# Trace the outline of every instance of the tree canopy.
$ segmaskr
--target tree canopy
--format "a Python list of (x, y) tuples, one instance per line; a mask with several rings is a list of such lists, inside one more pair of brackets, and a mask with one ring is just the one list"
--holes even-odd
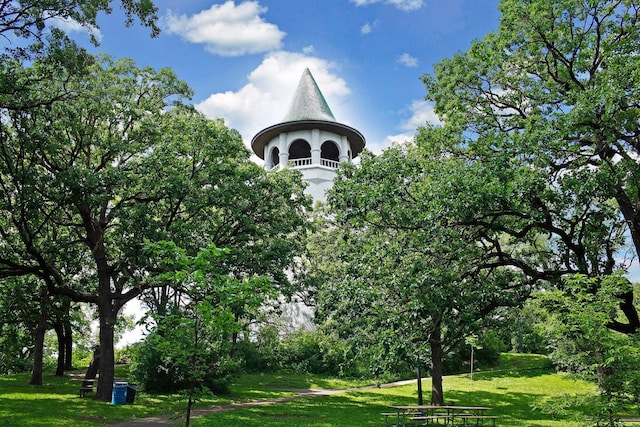
[[(451, 133), (458, 133), (452, 151), (462, 151), (479, 162), (495, 165), (496, 171), (518, 171), (508, 180), (504, 180), (494, 193), (506, 196), (504, 205), (496, 203), (469, 219), (490, 229), (500, 229), (514, 238), (522, 239), (542, 233), (552, 237), (551, 253), (558, 264), (530, 269), (531, 265), (504, 255), (502, 261), (523, 269), (527, 274), (547, 279), (573, 273), (602, 276), (628, 266), (630, 257), (624, 263), (625, 233), (630, 237), (635, 258), (640, 254), (639, 165), (637, 161), (640, 147), (640, 82), (638, 48), (640, 41), (638, 3), (626, 0), (568, 1), (505, 0), (499, 5), (502, 15), (499, 30), (473, 43), (470, 49), (436, 65), (434, 75), (423, 76), (428, 99), (434, 101), (436, 110)], [(621, 332), (634, 333), (640, 326), (632, 292), (625, 288), (619, 295), (624, 318), (612, 318), (609, 326)]]
[[(252, 162), (238, 133), (226, 127), (221, 120), (209, 120), (181, 102), (190, 95), (190, 89), (170, 71), (136, 67), (133, 61), (86, 57), (87, 62), (78, 73), (55, 67), (56, 78), (50, 81), (36, 78), (28, 79), (32, 89), (44, 93), (65, 93), (64, 100), (25, 109), (6, 110), (0, 131), (4, 143), (0, 152), (1, 189), (0, 208), (0, 233), (4, 249), (0, 255), (0, 276), (35, 275), (46, 282), (51, 293), (96, 305), (100, 314), (101, 378), (107, 378), (98, 389), (99, 398), (109, 399), (113, 366), (113, 326), (121, 306), (148, 289), (159, 286), (144, 263), (141, 249), (145, 241), (172, 240), (193, 251), (212, 242), (231, 249), (227, 270), (239, 278), (260, 268), (284, 287), (285, 279), (282, 272), (296, 251), (295, 229), (304, 226), (303, 207), (307, 201), (297, 174), (284, 174), (277, 181)], [(29, 70), (16, 64), (17, 72), (37, 75), (42, 68), (47, 73), (53, 71), (37, 61)]]
[(524, 276), (507, 269), (486, 267), (493, 255), (482, 246), (482, 236), (477, 225), (462, 226), (463, 211), (455, 213), (448, 204), (454, 196), (468, 200), (474, 193), (451, 193), (452, 186), (473, 185), (478, 178), (458, 159), (436, 159), (422, 155), (417, 145), (391, 147), (379, 156), (364, 153), (358, 167), (343, 167), (329, 197), (330, 204), (337, 228), (334, 232), (339, 243), (331, 245), (331, 252), (342, 268), (327, 277), (319, 292), (319, 308), (322, 315), (340, 327), (362, 352), (368, 354), (376, 371), (429, 364), (432, 377), (432, 403), (443, 404), (442, 375), (442, 360), (454, 347), (479, 329), (484, 321), (497, 307), (516, 304), (528, 295), (529, 288)]
[[(12, 35), (28, 39), (40, 39), (46, 27), (47, 22), (54, 19), (73, 20), (89, 29), (98, 27), (97, 18), (99, 12), (112, 13), (112, 0), (24, 0), (20, 1), (12, 0), (0, 0), (0, 36), (10, 40)], [(120, 0), (120, 6), (125, 13), (127, 26), (132, 25), (136, 16), (142, 24), (151, 28), (154, 36), (160, 32), (156, 24), (157, 16), (157, 9), (151, 0)], [(92, 36), (92, 41), (96, 44), (96, 39)]]

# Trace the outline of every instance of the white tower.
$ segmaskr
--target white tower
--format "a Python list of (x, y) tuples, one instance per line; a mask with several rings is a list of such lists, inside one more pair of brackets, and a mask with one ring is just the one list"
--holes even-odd
[(326, 192), (332, 185), (338, 165), (342, 162), (351, 162), (365, 147), (365, 138), (358, 130), (337, 122), (308, 68), (304, 71), (297, 88), (289, 111), (282, 122), (263, 129), (254, 136), (251, 143), (254, 153), (265, 162), (265, 169), (270, 170), (290, 167), (301, 171), (304, 179), (308, 184), (307, 191), (314, 199), (324, 201)]

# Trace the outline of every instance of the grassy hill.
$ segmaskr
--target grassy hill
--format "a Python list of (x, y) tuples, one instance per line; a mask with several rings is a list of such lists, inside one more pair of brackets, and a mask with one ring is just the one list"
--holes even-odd
[[(444, 379), (445, 400), (447, 404), (466, 406), (487, 406), (493, 408), (491, 414), (500, 416), (497, 426), (565, 427), (584, 426), (584, 421), (589, 415), (589, 407), (574, 408), (583, 412), (578, 421), (565, 414), (551, 414), (538, 409), (544, 401), (552, 403), (565, 395), (595, 396), (595, 388), (593, 384), (575, 378), (569, 375), (554, 373), (545, 357), (537, 355), (524, 355), (506, 354), (501, 357), (500, 365), (491, 371), (475, 372), (472, 381), (469, 374), (448, 376)], [(383, 420), (380, 413), (389, 411), (389, 405), (413, 405), (417, 403), (416, 383), (405, 385), (358, 390), (336, 395), (297, 400), (283, 404), (244, 409), (211, 415), (202, 418), (191, 424), (199, 427), (238, 426), (255, 426), (258, 419), (261, 426), (278, 427), (292, 426), (335, 427), (362, 426), (383, 426)], [(431, 385), (429, 379), (424, 379), (423, 384), (426, 401)], [(313, 381), (298, 385), (313, 388)]]

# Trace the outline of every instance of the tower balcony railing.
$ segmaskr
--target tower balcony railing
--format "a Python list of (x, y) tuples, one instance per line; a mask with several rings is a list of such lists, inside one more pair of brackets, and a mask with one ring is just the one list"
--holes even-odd
[[(290, 159), (290, 166), (296, 168), (296, 167), (309, 166), (313, 164), (311, 156), (307, 158)], [(339, 166), (340, 162), (338, 161), (322, 158), (320, 160), (320, 165), (326, 167), (337, 169)]]
[(326, 166), (331, 168), (336, 169), (339, 167), (340, 162), (338, 161), (331, 160), (329, 159), (321, 158), (321, 164), (322, 166)]
[(313, 158), (309, 157), (308, 158), (304, 158), (290, 159), (290, 161), (293, 167), (298, 167), (311, 165), (312, 163), (312, 159)]

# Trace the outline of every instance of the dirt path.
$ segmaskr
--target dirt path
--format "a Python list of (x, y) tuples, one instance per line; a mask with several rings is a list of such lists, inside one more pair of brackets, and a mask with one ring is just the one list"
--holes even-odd
[[(320, 396), (325, 396), (349, 392), (353, 391), (377, 388), (383, 388), (414, 383), (417, 380), (407, 380), (376, 386), (370, 386), (337, 390), (316, 389), (300, 390), (296, 390), (297, 394), (291, 396), (254, 401), (221, 405), (208, 408), (201, 408), (192, 410), (192, 418), (195, 418), (210, 414), (218, 413), (242, 408), (253, 407), (286, 402), (298, 399)], [(168, 427), (179, 423), (183, 421), (185, 417), (175, 418), (169, 415), (160, 415), (160, 416), (138, 419), (112, 425), (112, 427), (134, 427), (147, 426), (158, 427), (163, 426)]]

